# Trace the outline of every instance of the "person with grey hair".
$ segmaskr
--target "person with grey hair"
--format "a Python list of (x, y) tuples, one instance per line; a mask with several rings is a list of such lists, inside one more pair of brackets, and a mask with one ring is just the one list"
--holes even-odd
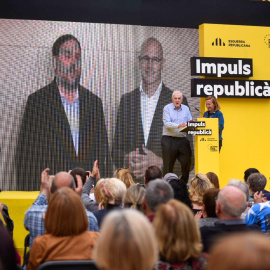
[[(79, 175), (76, 176), (78, 185), (79, 186), (75, 187), (75, 183), (72, 175), (66, 172), (60, 172), (56, 174), (50, 187), (50, 178), (49, 173), (50, 169), (48, 168), (42, 172), (41, 177), (41, 187), (39, 195), (31, 207), (26, 211), (24, 220), (24, 224), (25, 228), (29, 231), (30, 235), (30, 249), (33, 242), (36, 237), (45, 233), (44, 223), (44, 219), (43, 215), (47, 210), (49, 197), (57, 190), (63, 187), (68, 187), (75, 191), (81, 197), (82, 189), (82, 181)], [(86, 210), (86, 212), (89, 224), (88, 230), (93, 231), (99, 231), (97, 220), (94, 215), (90, 212)]]
[(241, 215), (247, 207), (246, 195), (240, 189), (233, 186), (227, 186), (220, 190), (216, 203), (216, 213), (219, 220), (215, 222), (214, 226), (204, 226), (200, 228), (201, 232), (202, 240), (204, 247), (204, 251), (208, 252), (213, 243), (217, 241), (220, 237), (232, 233), (254, 230), (258, 230), (258, 226), (248, 226), (242, 218), (241, 220)]
[[(240, 189), (241, 191), (245, 193), (246, 197), (246, 201), (249, 203), (250, 193), (249, 192), (249, 188), (247, 184), (247, 183), (244, 182), (240, 180), (234, 179), (232, 179), (232, 181), (231, 179), (227, 185), (228, 186), (235, 186), (235, 187)], [(247, 213), (250, 208), (250, 206), (248, 203), (248, 205), (245, 211), (241, 214), (241, 218), (244, 219), (245, 219)]]
[[(101, 227), (102, 222), (105, 216), (110, 212), (114, 210), (121, 210), (122, 208), (122, 203), (124, 199), (126, 192), (127, 189), (125, 183), (120, 180), (116, 178), (108, 178), (104, 185), (100, 190), (103, 201), (103, 205), (102, 206), (100, 205), (98, 210), (94, 211), (93, 212), (93, 213), (97, 219), (99, 227)], [(108, 196), (109, 193), (112, 196)]]
[(152, 222), (154, 218), (154, 215), (159, 205), (164, 204), (174, 197), (174, 193), (172, 188), (166, 181), (159, 179), (154, 180), (156, 181), (151, 181), (148, 185), (146, 189), (145, 195), (143, 199), (143, 209), (150, 222)]
[[(112, 157), (116, 168), (129, 168), (137, 181), (143, 182), (144, 173), (147, 168), (151, 166), (157, 166), (161, 169), (163, 164), (161, 147), (160, 143), (162, 135), (162, 111), (164, 106), (169, 103), (173, 92), (165, 85), (162, 79), (162, 73), (165, 62), (162, 45), (156, 38), (150, 37), (142, 43), (138, 59), (141, 78), (140, 86), (128, 93), (124, 94), (121, 98), (117, 116), (116, 126), (112, 148)], [(183, 104), (188, 106), (187, 99), (183, 96)]]
[(192, 117), (189, 109), (186, 105), (182, 104), (183, 98), (183, 94), (179, 91), (174, 91), (172, 95), (172, 102), (164, 107), (163, 112), (163, 131), (161, 143), (162, 148), (163, 166), (163, 176), (170, 172), (173, 173), (174, 165), (176, 160), (180, 161), (182, 172), (181, 178), (186, 184), (189, 179), (189, 174), (191, 163), (192, 152), (189, 141), (186, 137), (186, 133), (180, 130), (187, 126), (187, 122), (191, 121)]

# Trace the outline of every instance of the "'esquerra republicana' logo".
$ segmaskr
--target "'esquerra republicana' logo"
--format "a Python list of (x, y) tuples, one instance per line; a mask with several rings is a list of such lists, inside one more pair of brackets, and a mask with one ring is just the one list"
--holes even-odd
[(267, 34), (264, 38), (264, 42), (268, 47), (269, 49), (270, 47), (270, 34)]

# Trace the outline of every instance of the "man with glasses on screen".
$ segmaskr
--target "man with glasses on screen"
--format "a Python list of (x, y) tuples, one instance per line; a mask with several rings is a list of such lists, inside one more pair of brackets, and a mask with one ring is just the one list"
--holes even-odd
[(108, 142), (101, 99), (80, 85), (81, 67), (81, 47), (79, 42), (73, 35), (63, 35), (56, 40), (52, 49), (52, 54), (53, 66), (55, 73), (55, 78), (50, 84), (30, 95), (27, 101), (20, 131), (16, 156), (17, 190), (39, 190), (39, 176), (44, 167), (50, 168), (53, 174), (59, 171), (67, 171), (76, 167), (81, 167), (86, 170), (93, 165), (95, 160), (98, 159), (102, 175), (105, 176), (105, 168), (110, 169), (110, 158), (108, 152)]
[[(172, 91), (163, 84), (162, 77), (162, 72), (164, 64), (163, 51), (161, 43), (156, 39), (152, 37), (142, 43), (139, 59), (139, 63), (142, 81), (140, 85), (141, 86), (129, 93), (125, 94), (121, 97), (120, 105), (118, 111), (112, 152), (112, 156), (114, 163), (117, 168), (124, 167), (129, 167), (136, 179), (143, 181), (143, 177), (146, 169), (150, 166), (154, 165), (162, 168), (163, 161), (160, 143), (161, 141), (163, 124), (162, 119), (163, 107), (171, 101)], [(182, 104), (188, 104), (185, 96)]]

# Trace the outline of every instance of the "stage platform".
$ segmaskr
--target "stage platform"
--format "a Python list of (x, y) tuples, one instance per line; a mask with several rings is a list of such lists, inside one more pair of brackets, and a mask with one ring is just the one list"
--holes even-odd
[(7, 205), (9, 210), (9, 214), (11, 218), (14, 222), (14, 231), (13, 235), (15, 246), (21, 256), (23, 262), (24, 241), (25, 237), (28, 233), (29, 232), (25, 230), (24, 225), (24, 218), (26, 210), (30, 207), (37, 197), (38, 197), (39, 191), (27, 192), (15, 191), (11, 191), (7, 192), (1, 192), (0, 195), (0, 202), (3, 203)]

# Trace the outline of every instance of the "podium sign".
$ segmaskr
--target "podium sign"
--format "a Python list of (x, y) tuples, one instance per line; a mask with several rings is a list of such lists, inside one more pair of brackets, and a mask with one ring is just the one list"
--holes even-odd
[(197, 122), (198, 121), (204, 121), (206, 125), (198, 129), (203, 130), (205, 129), (213, 131), (211, 135), (195, 135), (195, 173), (202, 173), (213, 172), (219, 175), (219, 141), (218, 122), (218, 118), (198, 118)]

